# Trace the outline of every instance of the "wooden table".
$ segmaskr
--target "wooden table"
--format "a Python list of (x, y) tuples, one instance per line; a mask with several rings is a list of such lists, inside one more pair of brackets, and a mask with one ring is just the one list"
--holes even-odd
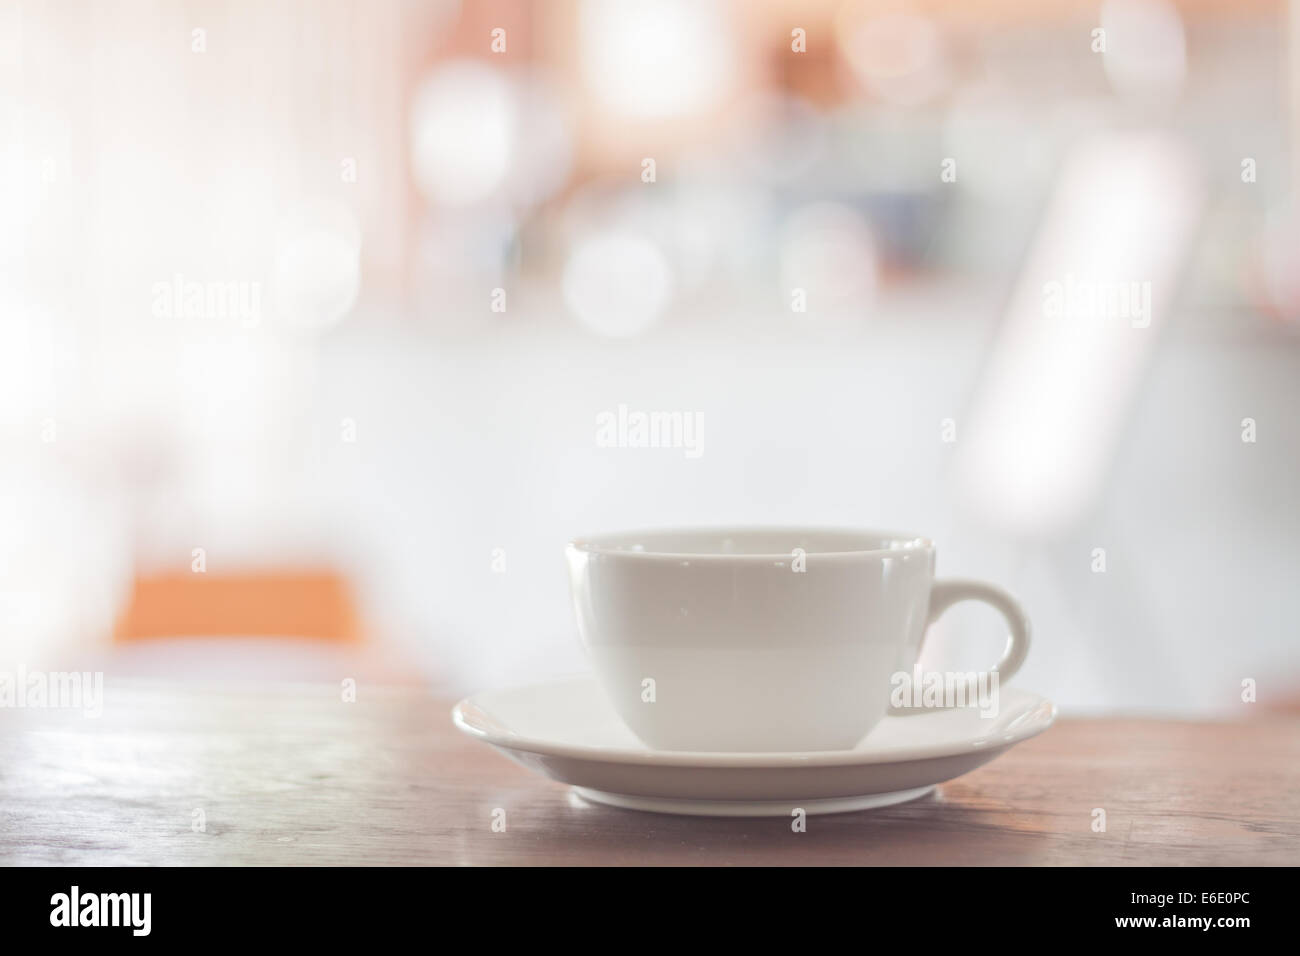
[[(449, 703), (413, 689), (360, 686), (356, 703), (343, 703), (338, 685), (231, 687), (140, 682), (107, 687), (103, 716), (94, 720), (72, 711), (0, 709), (0, 862), (12, 864), (1292, 864), (1300, 863), (1300, 716), (1272, 714), (1241, 725), (1130, 719), (1063, 719), (1050, 731), (922, 800), (890, 809), (809, 818), (807, 833), (794, 833), (785, 819), (720, 820), (653, 815), (584, 804), (561, 786), (535, 777), (450, 726)], [(507, 831), (492, 832), (495, 808), (506, 809)], [(1093, 832), (1094, 807), (1106, 810), (1106, 832)]]

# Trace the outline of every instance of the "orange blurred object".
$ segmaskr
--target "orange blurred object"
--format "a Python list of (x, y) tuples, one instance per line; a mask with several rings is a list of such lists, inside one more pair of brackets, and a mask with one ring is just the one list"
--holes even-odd
[(216, 575), (176, 573), (143, 575), (136, 578), (132, 596), (114, 631), (115, 641), (165, 637), (231, 635), (250, 636), (302, 637), (349, 643), (360, 641), (364, 630), (347, 581), (335, 571), (326, 569)]

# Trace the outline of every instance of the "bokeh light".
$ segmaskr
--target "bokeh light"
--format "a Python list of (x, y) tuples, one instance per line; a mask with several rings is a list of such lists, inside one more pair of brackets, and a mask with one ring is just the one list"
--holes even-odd
[(734, 31), (715, 0), (662, 0), (650, 5), (629, 0), (584, 0), (580, 10), (580, 50), (583, 73), (595, 99), (612, 112), (632, 117), (661, 118), (703, 110), (718, 103), (727, 92), (735, 74)]
[(648, 238), (631, 232), (607, 231), (578, 240), (566, 261), (562, 281), (564, 300), (583, 325), (605, 337), (624, 338), (642, 333), (655, 323), (670, 302), (673, 284), (671, 265), (661, 248)]
[(416, 186), (427, 200), (438, 204), (455, 205), (471, 204), (488, 198), (502, 185), (510, 168), (516, 145), (517, 104), (511, 83), (499, 72), (478, 62), (455, 60), (434, 70), (417, 88), (409, 120), (412, 168)]
[(932, 20), (910, 13), (886, 13), (877, 15), (873, 6), (859, 3), (846, 6), (837, 21), (836, 37), (841, 53), (856, 77), (865, 87), (884, 101), (899, 105), (917, 105), (932, 99), (950, 85), (950, 75), (943, 39), (938, 27)]
[(1186, 44), (1182, 20), (1176, 8), (1166, 0), (1106, 0), (1101, 7), (1101, 23), (1106, 39), (1106, 51), (1103, 56), (1105, 72), (1114, 90), (1122, 96), (1142, 99), (1167, 100), (1178, 96), (1184, 84), (1187, 70)]
[(273, 271), (272, 290), (277, 317), (289, 326), (306, 329), (324, 328), (337, 323), (351, 311), (357, 300), (361, 284), (361, 238), (355, 217), (347, 207), (334, 203), (318, 203), (302, 208), (284, 228)]

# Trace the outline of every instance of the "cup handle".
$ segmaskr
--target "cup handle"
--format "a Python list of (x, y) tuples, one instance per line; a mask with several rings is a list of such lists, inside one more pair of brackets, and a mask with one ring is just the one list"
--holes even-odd
[(1009, 629), (1008, 639), (1001, 658), (991, 670), (997, 672), (999, 681), (1007, 680), (1017, 672), (1025, 660), (1030, 645), (1030, 623), (1019, 603), (1006, 591), (985, 582), (963, 579), (944, 579), (935, 581), (932, 587), (926, 626), (927, 630), (951, 605), (968, 600), (977, 600), (991, 605), (1003, 615)]

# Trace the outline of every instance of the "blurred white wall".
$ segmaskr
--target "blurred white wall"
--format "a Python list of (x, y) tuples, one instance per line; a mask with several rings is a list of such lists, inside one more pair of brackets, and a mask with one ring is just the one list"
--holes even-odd
[[(359, 423), (357, 445), (336, 447), (321, 473), (352, 486), (337, 506), (377, 560), (367, 575), (368, 599), (453, 687), (468, 688), (582, 669), (561, 557), (566, 538), (590, 531), (663, 525), (745, 522), (855, 525), (922, 532), (939, 541), (939, 574), (990, 578), (1022, 597), (1035, 623), (1035, 648), (1018, 680), (1072, 708), (1231, 714), (1239, 707), (1241, 678), (1254, 677), (1269, 694), (1284, 695), (1295, 687), (1297, 594), (1286, 584), (1297, 573), (1298, 427), (1290, 413), (1300, 356), (1219, 336), (1207, 337), (1177, 317), (1125, 420), (1119, 451), (1081, 521), (1046, 537), (1017, 537), (992, 515), (966, 511), (951, 463), (1002, 303), (996, 289), (958, 284), (903, 290), (882, 300), (865, 329), (810, 338), (777, 313), (745, 312), (713, 336), (667, 331), (633, 343), (600, 343), (574, 329), (550, 334), (504, 333), (489, 346), (374, 343), (342, 330), (326, 357), (327, 377), (340, 383), (318, 406), (322, 424), (350, 415)], [(598, 448), (595, 416), (622, 403), (634, 409), (694, 412), (703, 416), (703, 455), (691, 460), (680, 449)], [(996, 614), (970, 605), (953, 610), (938, 626), (930, 660), (977, 668), (1001, 645)], [(1241, 409), (1252, 410), (1268, 437), (1251, 446), (1240, 439)], [(959, 422), (956, 445), (943, 442), (942, 421)], [(1106, 550), (1106, 572), (1093, 572), (1097, 547)], [(495, 548), (505, 551), (505, 573), (492, 570)]]

